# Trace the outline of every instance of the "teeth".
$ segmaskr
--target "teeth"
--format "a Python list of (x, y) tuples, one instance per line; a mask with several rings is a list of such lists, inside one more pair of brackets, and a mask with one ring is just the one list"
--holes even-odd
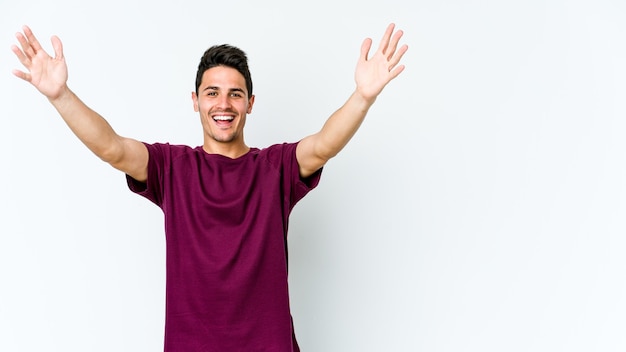
[(214, 120), (225, 121), (232, 121), (234, 118), (232, 116), (228, 116), (218, 115), (213, 117)]

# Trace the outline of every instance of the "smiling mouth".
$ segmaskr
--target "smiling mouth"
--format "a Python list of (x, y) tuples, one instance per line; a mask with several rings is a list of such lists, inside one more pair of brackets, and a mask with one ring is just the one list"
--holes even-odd
[(216, 115), (212, 117), (214, 121), (219, 122), (230, 122), (234, 120), (234, 118), (233, 116), (221, 115)]
[(212, 118), (216, 124), (218, 126), (222, 128), (228, 128), (231, 126), (234, 119), (234, 116), (230, 115), (213, 115)]

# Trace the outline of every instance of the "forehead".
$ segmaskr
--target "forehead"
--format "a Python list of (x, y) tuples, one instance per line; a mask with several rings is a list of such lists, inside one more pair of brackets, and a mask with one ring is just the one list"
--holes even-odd
[(226, 89), (237, 88), (246, 90), (245, 79), (241, 73), (233, 68), (225, 66), (216, 66), (205, 71), (202, 76), (202, 80), (200, 86), (201, 90), (207, 87), (216, 87)]

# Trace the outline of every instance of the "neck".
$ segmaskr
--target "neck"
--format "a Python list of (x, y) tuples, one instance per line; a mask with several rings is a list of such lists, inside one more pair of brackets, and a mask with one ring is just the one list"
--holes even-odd
[(233, 159), (239, 158), (240, 157), (247, 153), (251, 149), (247, 145), (243, 144), (235, 146), (236, 145), (222, 143), (224, 145), (208, 143), (204, 143), (203, 148), (204, 151), (209, 154), (217, 154)]

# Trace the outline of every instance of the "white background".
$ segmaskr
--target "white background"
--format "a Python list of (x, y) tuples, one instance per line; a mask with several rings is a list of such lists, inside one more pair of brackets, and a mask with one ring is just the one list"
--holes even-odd
[(389, 21), (405, 31), (407, 70), (384, 90), (357, 135), (344, 151), (327, 165), (320, 186), (300, 203), (292, 213), (290, 233), (290, 277), (292, 306), (297, 335), (303, 351), (625, 351), (626, 339), (626, 3), (620, 0), (444, 1), (240, 1), (15, 1), (1, 0), (0, 17), (0, 351), (162, 351), (164, 300), (164, 238), (161, 212), (156, 206), (127, 190), (123, 175), (97, 159), (73, 136), (44, 97), (10, 73), (21, 66), (10, 50), (21, 24), (29, 24), (49, 51), (53, 33), (62, 38), (70, 72), (69, 84), (87, 104), (106, 117), (118, 133), (149, 142), (161, 141), (201, 145), (201, 128), (191, 101), (197, 63), (203, 51), (212, 44), (231, 43), (248, 52), (257, 102), (247, 124), (247, 143), (261, 147), (313, 134), (353, 90), (353, 71), (362, 39), (372, 36), (377, 43)]

